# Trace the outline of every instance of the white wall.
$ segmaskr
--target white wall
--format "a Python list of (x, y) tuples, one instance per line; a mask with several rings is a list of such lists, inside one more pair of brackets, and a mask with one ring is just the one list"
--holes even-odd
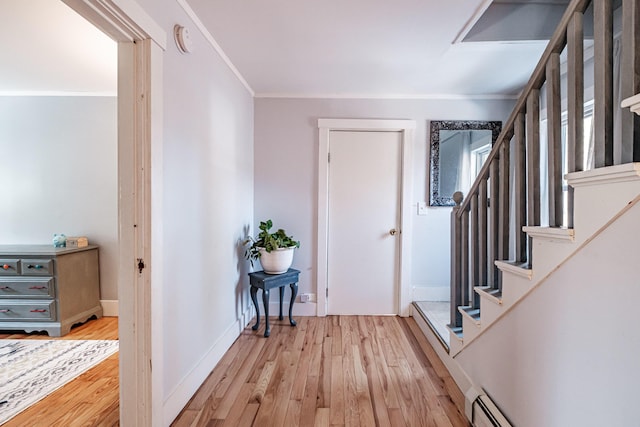
[(117, 102), (115, 97), (40, 97), (30, 96), (18, 97), (0, 96), (0, 182), (2, 186), (2, 201), (0, 205), (0, 244), (52, 244), (53, 233), (63, 233), (69, 236), (88, 236), (90, 243), (99, 245), (101, 293), (101, 300), (117, 300), (118, 242), (117, 215)]
[(427, 200), (428, 147), (427, 120), (506, 120), (513, 105), (512, 100), (434, 100), (264, 99), (258, 98), (255, 103), (255, 221), (272, 218), (276, 225), (285, 228), (302, 242), (294, 258), (294, 267), (301, 270), (300, 287), (299, 292), (316, 292), (315, 274), (316, 262), (316, 236), (318, 140), (317, 118), (413, 119), (417, 123), (413, 152), (414, 187), (413, 204), (413, 263), (412, 282), (420, 299), (442, 295), (448, 298), (449, 280), (449, 220), (450, 208), (429, 208), (426, 216), (417, 216), (417, 202)]
[(514, 425), (525, 427), (603, 426), (620, 427), (638, 425), (637, 387), (640, 382), (640, 330), (638, 326), (637, 303), (640, 299), (638, 267), (640, 259), (637, 249), (637, 238), (640, 234), (640, 204), (636, 204), (528, 296), (525, 303), (518, 305), (455, 358), (477, 386), (484, 388)]
[[(169, 39), (163, 57), (163, 165), (154, 165), (163, 169), (163, 202), (162, 217), (152, 219), (163, 223), (163, 247), (162, 324), (152, 326), (162, 328), (164, 424), (168, 425), (185, 405), (249, 320), (242, 317), (249, 314), (247, 264), (239, 244), (253, 220), (253, 98), (215, 52), (177, 2), (173, 0), (146, 0), (138, 2), (167, 34)], [(188, 27), (194, 43), (194, 51), (190, 54), (180, 54), (171, 38), (175, 23)]]

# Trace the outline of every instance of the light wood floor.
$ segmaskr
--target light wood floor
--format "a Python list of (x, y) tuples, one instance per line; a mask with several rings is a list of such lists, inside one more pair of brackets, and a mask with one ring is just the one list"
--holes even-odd
[(287, 320), (281, 321), (273, 320), (270, 338), (263, 338), (264, 323), (257, 333), (247, 327), (172, 425), (176, 427), (189, 426), (363, 426), (469, 426), (464, 416), (464, 397), (412, 318), (351, 316), (331, 316), (325, 318), (299, 317), (297, 327), (290, 327)]
[[(21, 413), (3, 425), (3, 427), (11, 427), (24, 426), (35, 427), (40, 426), (45, 427), (62, 426), (66, 427), (87, 426), (119, 426), (119, 389), (118, 354), (116, 353), (101, 363)], [(94, 319), (73, 328), (69, 334), (59, 338), (53, 338), (45, 334), (21, 334), (4, 331), (0, 331), (0, 339), (118, 339), (118, 319), (114, 317), (104, 317), (100, 319)]]
[[(248, 326), (173, 424), (177, 426), (318, 426), (338, 425), (367, 427), (376, 425), (407, 426), (469, 426), (463, 415), (463, 397), (437, 356), (411, 318), (347, 316), (324, 318), (300, 317), (296, 328), (290, 327), (287, 321), (272, 320), (271, 338), (263, 338), (264, 325), (255, 333)], [(3, 427), (26, 426), (118, 426), (118, 358), (116, 354), (9, 421)], [(72, 329), (71, 333), (58, 339), (118, 339), (117, 318), (104, 318), (88, 322)], [(4, 333), (0, 331), (0, 339), (51, 339), (48, 335)]]

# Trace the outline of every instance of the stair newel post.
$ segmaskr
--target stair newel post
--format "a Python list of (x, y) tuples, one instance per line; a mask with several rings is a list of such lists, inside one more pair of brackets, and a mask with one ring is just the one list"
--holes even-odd
[[(540, 129), (540, 93), (539, 89), (533, 89), (527, 97), (526, 108), (526, 152), (527, 174), (527, 226), (539, 226), (540, 224)], [(527, 237), (527, 260), (528, 268), (532, 268), (532, 237)]]
[(453, 194), (453, 199), (456, 204), (452, 209), (451, 216), (451, 256), (450, 260), (451, 270), (451, 275), (450, 279), (451, 283), (450, 290), (451, 294), (450, 309), (450, 327), (462, 327), (462, 316), (458, 309), (462, 304), (463, 293), (462, 286), (462, 223), (461, 216), (458, 214), (460, 210), (460, 204), (463, 200), (463, 196), (461, 192), (457, 192)]
[(525, 113), (521, 112), (518, 115), (514, 124), (514, 190), (514, 207), (515, 239), (514, 243), (515, 255), (515, 262), (522, 263), (526, 261), (526, 235), (523, 231), (526, 221), (526, 170), (525, 147), (526, 142), (525, 117)]
[[(568, 105), (567, 120), (567, 141), (566, 145), (567, 165), (567, 172), (569, 173), (583, 170), (584, 111), (584, 57), (583, 14), (575, 11), (567, 27), (567, 101)], [(568, 228), (573, 228), (574, 204), (574, 194), (573, 187), (568, 186), (567, 208)]]
[(494, 263), (498, 259), (499, 247), (499, 231), (500, 227), (499, 214), (499, 194), (500, 190), (499, 163), (499, 159), (496, 155), (492, 160), (490, 164), (490, 173), (488, 201), (489, 220), (488, 241), (489, 251), (488, 280), (487, 285), (494, 289), (498, 289), (498, 270)]
[(470, 195), (470, 210), (469, 214), (470, 220), (470, 225), (469, 266), (470, 282), (473, 308), (479, 308), (479, 296), (473, 291), (473, 287), (481, 285), (479, 270), (481, 260), (479, 247), (480, 235), (480, 231), (478, 227), (479, 223), (478, 200), (478, 193), (474, 193)]

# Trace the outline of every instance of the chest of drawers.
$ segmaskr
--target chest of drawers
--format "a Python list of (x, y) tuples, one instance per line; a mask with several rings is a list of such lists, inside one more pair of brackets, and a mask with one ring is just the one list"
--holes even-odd
[(102, 317), (102, 310), (99, 299), (99, 276), (98, 247), (93, 245), (81, 248), (57, 248), (47, 245), (0, 245), (0, 330), (46, 331), (50, 336), (61, 336), (67, 334), (73, 325), (87, 320), (93, 316)]

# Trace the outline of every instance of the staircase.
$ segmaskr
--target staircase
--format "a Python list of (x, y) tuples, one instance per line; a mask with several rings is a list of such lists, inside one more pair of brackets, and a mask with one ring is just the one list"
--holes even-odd
[[(604, 230), (631, 205), (636, 203), (640, 194), (640, 129), (640, 118), (628, 109), (620, 107), (621, 100), (639, 114), (640, 64), (637, 53), (640, 49), (640, 5), (637, 0), (573, 0), (506, 123), (476, 181), (464, 199), (459, 195), (451, 216), (451, 287), (450, 356), (456, 356), (525, 299), (530, 293)], [(594, 89), (593, 136), (584, 150), (584, 95), (585, 19), (593, 20), (593, 57)], [(622, 18), (614, 25), (614, 6), (619, 5)], [(613, 43), (620, 43), (621, 57), (614, 57)], [(541, 115), (548, 132), (541, 136)], [(614, 63), (620, 66), (619, 76), (614, 74)], [(541, 225), (546, 216), (548, 224)]]
[(462, 326), (459, 330), (450, 332), (450, 355), (454, 357), (482, 333), (503, 317), (518, 304), (526, 300), (527, 296), (537, 287), (541, 285), (556, 271), (606, 229), (630, 208), (640, 202), (640, 163), (631, 163), (622, 165), (569, 174), (568, 179), (569, 185), (575, 189), (574, 196), (575, 205), (574, 228), (524, 227), (524, 231), (531, 240), (533, 264), (530, 269), (528, 265), (505, 261), (494, 261), (502, 280), (502, 291), (488, 287), (475, 287), (474, 291), (479, 298), (479, 306), (476, 310), (471, 306), (459, 306), (458, 310), (462, 316)]

